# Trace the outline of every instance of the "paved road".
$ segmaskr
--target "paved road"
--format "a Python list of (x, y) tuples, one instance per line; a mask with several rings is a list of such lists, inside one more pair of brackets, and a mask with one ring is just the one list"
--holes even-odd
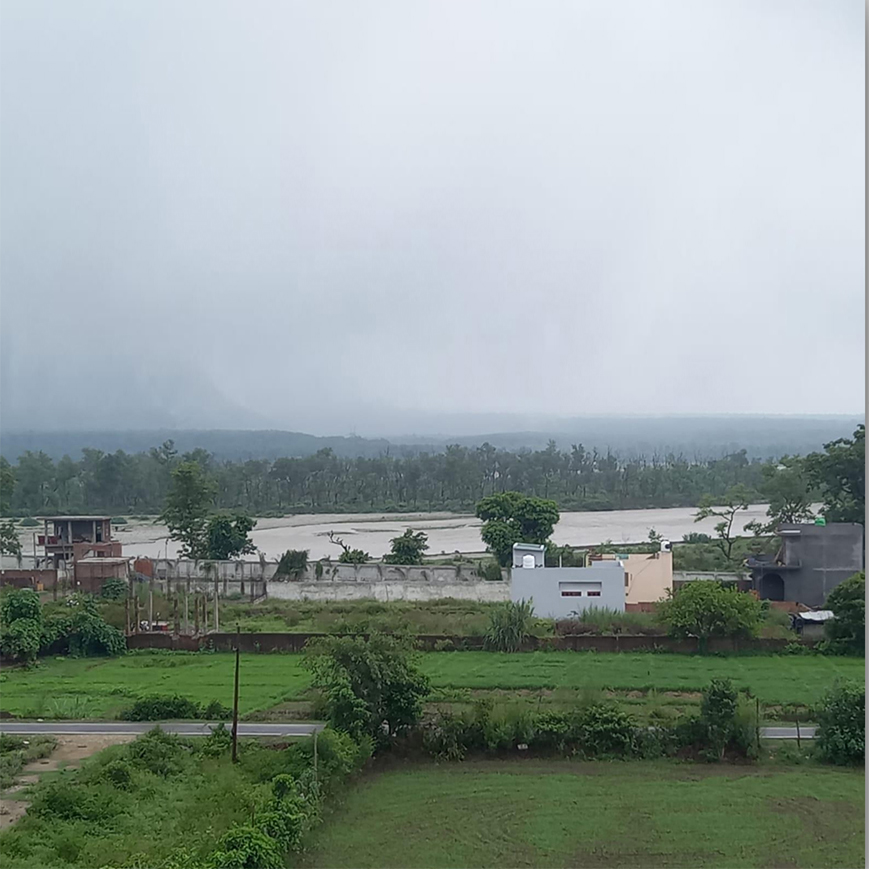
[[(761, 734), (762, 738), (771, 739), (797, 739), (797, 728), (794, 726), (769, 726), (761, 728)], [(811, 739), (815, 738), (817, 728), (816, 725), (800, 725), (799, 734), (801, 739)]]
[[(116, 722), (73, 721), (31, 722), (0, 720), (0, 732), (26, 734), (36, 734), (40, 733), (60, 735), (93, 734), (105, 735), (118, 734), (141, 734), (153, 728), (157, 722)], [(263, 723), (239, 722), (239, 735), (247, 737), (260, 736), (306, 736), (323, 729), (325, 725), (321, 723)], [(213, 722), (159, 722), (159, 726), (165, 731), (185, 736), (206, 736), (217, 724)], [(761, 737), (767, 739), (797, 739), (797, 728), (792, 726), (769, 726), (761, 728)], [(813, 739), (817, 728), (813, 725), (800, 726), (800, 738)]]
[[(13, 734), (98, 735), (129, 734), (140, 734), (152, 729), (157, 723), (165, 731), (185, 736), (204, 736), (209, 734), (210, 729), (217, 726), (217, 722), (129, 722), (61, 721), (42, 722), (38, 721), (16, 721), (0, 720), (0, 732)], [(256, 736), (307, 736), (323, 729), (325, 725), (321, 723), (261, 723), (239, 722), (238, 729), (239, 736), (249, 737)]]

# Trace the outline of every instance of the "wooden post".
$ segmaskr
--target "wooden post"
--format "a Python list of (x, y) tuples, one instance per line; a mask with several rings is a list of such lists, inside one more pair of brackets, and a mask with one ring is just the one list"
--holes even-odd
[(201, 598), (201, 602), (203, 623), (203, 633), (208, 634), (208, 615), (207, 598), (207, 594), (203, 593)]
[(219, 590), (217, 577), (215, 578), (214, 589), (214, 629), (215, 633), (219, 633)]
[(125, 632), (126, 636), (130, 636), (130, 598), (129, 593), (125, 598), (125, 626), (126, 630)]
[(195, 622), (194, 629), (195, 635), (199, 636), (200, 630), (200, 618), (201, 602), (198, 594), (194, 594), (194, 614)]
[(176, 587), (176, 592), (172, 598), (173, 604), (173, 632), (176, 637), (180, 634), (180, 625), (177, 586)]
[(798, 750), (801, 750), (801, 742), (800, 723), (797, 717), (796, 722), (797, 742), (798, 746)]
[(239, 684), (240, 641), (240, 628), (237, 624), (236, 639), (236, 649), (234, 687), (233, 714), (232, 725), (232, 763), (238, 763), (237, 750), (238, 716)]
[(183, 631), (185, 636), (190, 634), (189, 627), (189, 611), (188, 606), (189, 592), (185, 592), (184, 605), (184, 610)]

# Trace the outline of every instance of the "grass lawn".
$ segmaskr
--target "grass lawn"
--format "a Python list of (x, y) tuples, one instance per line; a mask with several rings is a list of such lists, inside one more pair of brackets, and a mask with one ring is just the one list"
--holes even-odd
[[(863, 681), (865, 660), (815, 656), (700, 657), (669, 654), (544, 652), (509, 654), (478, 652), (446, 652), (421, 655), (422, 667), (440, 693), (462, 693), (477, 689), (596, 689), (697, 691), (718, 675), (731, 677), (738, 688), (749, 688), (766, 703), (813, 704), (838, 676)], [(35, 669), (7, 669), (0, 677), (0, 709), (19, 716), (73, 718), (78, 717), (112, 717), (139, 695), (178, 693), (200, 702), (218, 701), (231, 706), (234, 655), (205, 653), (131, 653), (117, 659), (44, 659)], [(240, 689), (241, 714), (267, 709), (285, 701), (301, 698), (309, 684), (309, 676), (301, 667), (301, 655), (247, 655), (242, 658)]]
[(864, 865), (864, 773), (843, 770), (684, 765), (670, 762), (586, 763), (507, 760), (436, 766), (412, 766), (376, 774), (354, 786), (321, 828), (313, 832), (300, 865), (307, 867), (411, 867), (589, 866), (856, 867)]

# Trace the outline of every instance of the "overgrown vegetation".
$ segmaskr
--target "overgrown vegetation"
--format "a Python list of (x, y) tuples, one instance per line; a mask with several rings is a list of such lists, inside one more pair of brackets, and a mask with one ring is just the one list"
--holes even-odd
[(817, 708), (816, 715), (819, 728), (817, 735), (819, 753), (822, 758), (831, 763), (839, 765), (856, 765), (865, 763), (865, 684), (840, 682), (828, 691)]
[(865, 573), (861, 571), (847, 579), (835, 588), (827, 598), (826, 607), (834, 613), (835, 618), (825, 624), (825, 630), (828, 641), (828, 650), (835, 653), (863, 655), (865, 648)]
[(48, 756), (55, 748), (57, 741), (55, 737), (47, 734), (39, 734), (24, 736), (18, 736), (6, 733), (0, 733), (0, 790), (10, 787), (25, 765), (35, 760)]
[(300, 740), (282, 749), (242, 740), (238, 765), (229, 763), (229, 732), (221, 726), (207, 739), (183, 741), (156, 728), (129, 744), (108, 749), (76, 771), (62, 773), (37, 785), (29, 813), (0, 839), (4, 861), (23, 869), (39, 867), (152, 867), (156, 869), (282, 869), (289, 852), (299, 849), (304, 834), (319, 820), (323, 795), (332, 792), (366, 761), (369, 749), (346, 735), (326, 729), (318, 738), (318, 765), (314, 770), (312, 740)]
[(614, 703), (597, 700), (562, 710), (538, 710), (514, 703), (493, 704), (491, 700), (480, 701), (468, 713), (443, 712), (428, 722), (423, 735), (423, 744), (429, 753), (441, 759), (460, 760), (471, 754), (528, 751), (539, 754), (566, 754), (588, 759), (617, 758), (652, 758), (689, 752), (706, 760), (721, 761), (727, 756), (756, 757), (758, 752), (757, 723), (747, 698), (739, 698), (730, 680), (720, 679), (705, 687), (699, 716), (686, 716), (673, 722), (657, 721), (653, 727), (642, 726), (634, 716)]
[(186, 697), (177, 694), (168, 696), (155, 694), (137, 699), (132, 705), (121, 712), (118, 717), (123, 720), (132, 721), (159, 721), (193, 719), (212, 721), (228, 720), (232, 714), (232, 710), (217, 701), (210, 701), (207, 705), (203, 705)]

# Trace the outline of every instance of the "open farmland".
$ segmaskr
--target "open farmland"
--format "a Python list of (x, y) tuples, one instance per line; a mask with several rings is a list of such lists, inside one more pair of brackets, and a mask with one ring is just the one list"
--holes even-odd
[(413, 867), (586, 866), (855, 867), (863, 865), (864, 776), (861, 771), (749, 768), (661, 763), (588, 763), (509, 760), (405, 768), (382, 772), (359, 783), (322, 827), (312, 835), (302, 865), (311, 867)]
[[(738, 689), (748, 688), (766, 704), (813, 704), (838, 677), (863, 681), (864, 659), (811, 656), (761, 656), (705, 657), (668, 654), (543, 652), (508, 654), (480, 652), (437, 652), (420, 655), (421, 667), (441, 694), (490, 689), (521, 689), (698, 691), (714, 677), (731, 677)], [(135, 697), (151, 694), (180, 694), (203, 704), (215, 699), (229, 706), (232, 700), (233, 655), (210, 653), (147, 653), (130, 653), (117, 659), (45, 659), (32, 669), (7, 669), (0, 677), (0, 709), (19, 717), (112, 718)], [(241, 658), (240, 711), (244, 715), (304, 697), (310, 678), (303, 668), (301, 655), (248, 655)]]

